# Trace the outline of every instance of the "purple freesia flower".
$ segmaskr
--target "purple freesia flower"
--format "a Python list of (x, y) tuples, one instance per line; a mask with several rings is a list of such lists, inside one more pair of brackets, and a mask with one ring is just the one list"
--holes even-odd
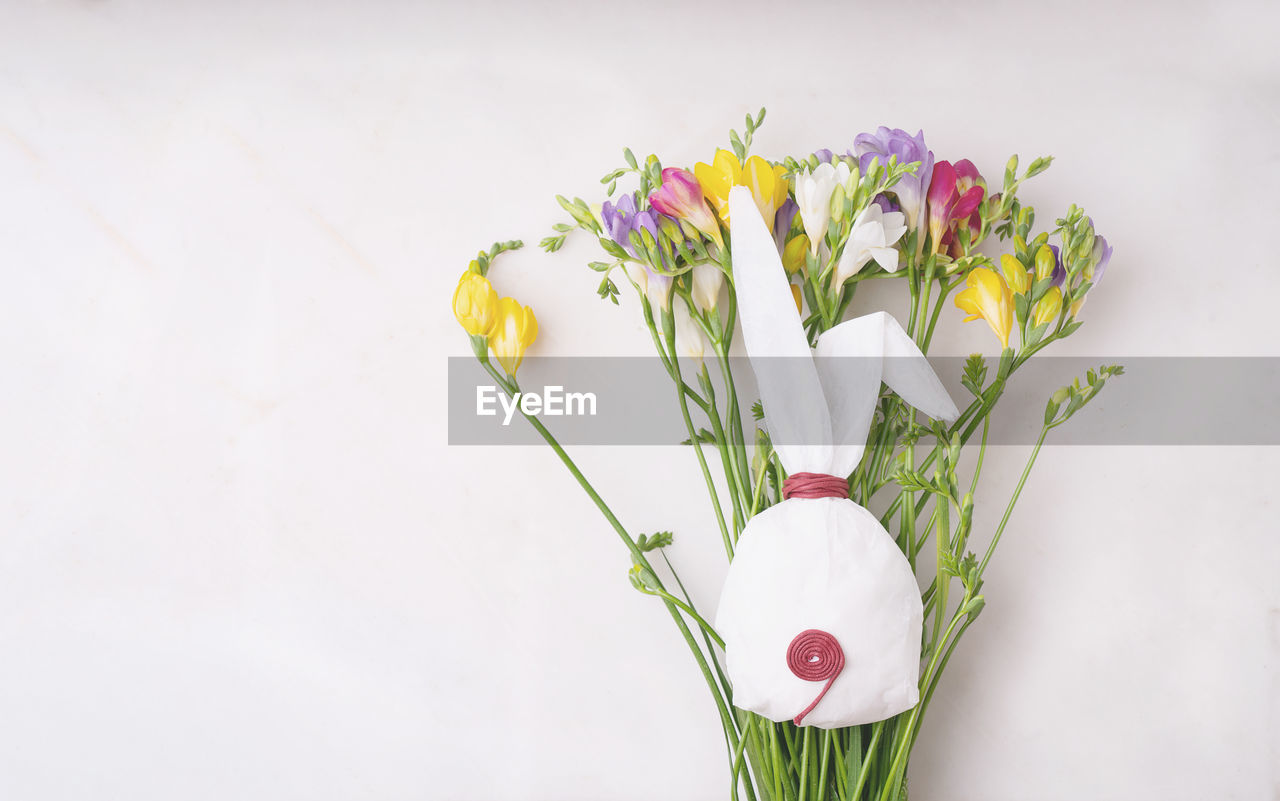
[(887, 164), (890, 157), (897, 156), (900, 163), (920, 162), (915, 174), (906, 174), (889, 190), (896, 196), (904, 214), (909, 228), (921, 229), (925, 221), (924, 207), (934, 168), (934, 155), (925, 145), (922, 129), (914, 137), (901, 129), (890, 129), (882, 125), (875, 133), (863, 133), (855, 137), (853, 151), (849, 154), (858, 158), (859, 166), (864, 174), (873, 159), (878, 158), (882, 165)]
[(773, 234), (780, 251), (784, 248), (789, 232), (795, 217), (799, 211), (799, 207), (793, 198), (789, 196), (779, 208), (775, 216)]
[(656, 240), (659, 234), (656, 212), (651, 209), (637, 212), (637, 204), (634, 194), (622, 195), (616, 205), (608, 201), (603, 202), (601, 210), (601, 218), (610, 237), (633, 257), (637, 255), (630, 238), (631, 232), (647, 229)]
[(631, 240), (631, 233), (647, 229), (656, 241), (660, 235), (659, 220), (664, 218), (679, 229), (679, 222), (652, 209), (637, 210), (637, 202), (634, 193), (622, 196), (616, 205), (608, 201), (602, 203), (601, 218), (610, 237), (634, 258), (644, 263), (643, 267), (629, 262), (626, 268), (631, 277), (654, 304), (661, 308), (666, 308), (668, 302), (672, 276), (657, 273), (647, 262), (647, 254), (638, 254)]
[(1065, 282), (1067, 273), (1062, 261), (1062, 258), (1059, 246), (1050, 244), (1049, 246), (1055, 257), (1055, 266), (1051, 276), (1053, 286), (1062, 287)]
[(888, 213), (901, 211), (901, 207), (897, 200), (881, 192), (872, 201), (881, 207), (882, 211)]
[(822, 148), (815, 151), (813, 155), (816, 156), (821, 163), (832, 163), (834, 156), (833, 151), (826, 148)]
[[(1092, 256), (1093, 263), (1091, 281), (1096, 286), (1102, 279), (1111, 258), (1113, 250), (1104, 236), (1097, 234), (1095, 229), (1095, 235)], [(1090, 228), (1093, 228), (1093, 220), (1090, 217), (1086, 218)]]
[(1101, 281), (1111, 258), (1113, 249), (1107, 242), (1106, 238), (1101, 235), (1096, 235), (1094, 240), (1093, 257), (1095, 264), (1093, 268), (1093, 283), (1096, 285)]

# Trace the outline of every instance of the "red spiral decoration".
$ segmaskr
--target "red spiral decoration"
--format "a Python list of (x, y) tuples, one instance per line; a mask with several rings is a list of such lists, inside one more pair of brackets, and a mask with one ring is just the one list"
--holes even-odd
[(805, 472), (798, 472), (790, 475), (783, 482), (782, 494), (784, 499), (797, 498), (813, 499), (830, 497), (837, 498), (849, 498), (849, 487), (847, 478), (828, 474)]
[(844, 654), (838, 642), (833, 635), (819, 629), (810, 629), (802, 632), (793, 639), (787, 650), (787, 665), (794, 675), (806, 681), (823, 681), (827, 683), (812, 703), (794, 718), (794, 722), (797, 726), (801, 725), (803, 718), (813, 710), (826, 694), (844, 667)]

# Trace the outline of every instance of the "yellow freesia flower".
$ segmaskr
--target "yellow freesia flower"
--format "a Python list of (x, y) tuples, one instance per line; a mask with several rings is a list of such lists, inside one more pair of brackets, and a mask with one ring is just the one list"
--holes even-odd
[(966, 277), (966, 288), (957, 294), (954, 302), (956, 306), (969, 314), (965, 322), (980, 319), (985, 320), (992, 330), (1000, 339), (1003, 347), (1008, 347), (1009, 336), (1013, 323), (1013, 308), (1012, 293), (1003, 279), (993, 270), (983, 267), (978, 267), (970, 271)]
[(772, 228), (777, 210), (786, 200), (789, 192), (789, 183), (785, 177), (787, 171), (783, 165), (772, 165), (766, 160), (758, 156), (750, 156), (744, 166), (732, 152), (718, 149), (710, 165), (700, 162), (695, 164), (693, 172), (702, 188), (704, 195), (725, 224), (729, 223), (728, 199), (729, 191), (733, 186), (743, 185), (751, 189), (755, 202), (768, 226)]
[(789, 284), (795, 304), (796, 304), (797, 312), (803, 315), (802, 294), (801, 287), (797, 284), (791, 283), (793, 284)]
[(706, 198), (711, 204), (723, 222), (727, 224), (729, 220), (728, 203), (729, 189), (741, 183), (741, 165), (735, 154), (718, 148), (711, 164), (697, 162), (693, 170)]
[(786, 177), (786, 168), (781, 165), (772, 165), (760, 156), (750, 156), (742, 171), (742, 184), (751, 189), (755, 203), (765, 221), (768, 228), (772, 231), (777, 210), (787, 198), (789, 186)]
[(1001, 256), (1000, 261), (1001, 271), (1006, 282), (1014, 294), (1025, 294), (1031, 288), (1031, 281), (1029, 272), (1015, 256), (1006, 253)]
[(508, 374), (514, 375), (520, 364), (527, 348), (535, 341), (538, 331), (538, 325), (532, 309), (522, 305), (513, 298), (504, 297), (498, 300), (494, 325), (488, 336), (488, 344), (498, 362)]
[(1042, 325), (1053, 321), (1058, 317), (1063, 305), (1063, 294), (1059, 287), (1053, 286), (1035, 305), (1033, 320), (1033, 327)]
[(455, 316), (464, 329), (471, 335), (487, 336), (495, 322), (498, 304), (498, 295), (487, 278), (469, 269), (462, 276), (453, 297), (453, 309)]

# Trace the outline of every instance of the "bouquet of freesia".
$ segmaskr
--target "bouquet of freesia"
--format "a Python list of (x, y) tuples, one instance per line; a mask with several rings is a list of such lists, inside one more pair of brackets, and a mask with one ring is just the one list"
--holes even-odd
[[(711, 691), (724, 730), (732, 798), (773, 799), (905, 799), (909, 755), (953, 650), (984, 608), (983, 577), (1046, 436), (1090, 401), (1119, 367), (1102, 366), (1051, 394), (1035, 446), (994, 530), (974, 532), (973, 513), (994, 411), (1011, 376), (1040, 350), (1078, 330), (1085, 298), (1104, 276), (1112, 250), (1083, 211), (1073, 205), (1045, 231), (1035, 232), (1036, 210), (1018, 200), (1021, 184), (1048, 168), (1051, 158), (1036, 158), (1021, 173), (1014, 155), (994, 193), (972, 162), (937, 160), (921, 135), (884, 127), (854, 137), (852, 149), (770, 161), (749, 152), (763, 109), (710, 160), (688, 170), (624, 152), (625, 164), (603, 176), (607, 198), (599, 205), (557, 197), (570, 218), (540, 244), (555, 253), (574, 229), (596, 237), (605, 255), (588, 266), (600, 275), (599, 296), (617, 303), (620, 282), (632, 285), (706, 484), (721, 543), (732, 565), (716, 627), (697, 609), (665, 553), (672, 534), (633, 535), (614, 514), (540, 419), (525, 415), (601, 511), (631, 553), (631, 585), (665, 606)], [(511, 397), (520, 391), (516, 373), (539, 328), (532, 310), (494, 291), (489, 272), (498, 254), (521, 246), (513, 240), (479, 253), (459, 282), (452, 305), (484, 370)], [(836, 458), (805, 468), (815, 443), (788, 441), (790, 397), (761, 380), (762, 403), (745, 410), (729, 355), (735, 336), (745, 334), (753, 360), (781, 341), (804, 362), (788, 391), (803, 403), (826, 393), (816, 411)], [(927, 367), (892, 368), (879, 359), (892, 351), (922, 363), (949, 299), (972, 320), (983, 320), (1002, 345), (998, 360), (970, 356), (961, 382), (969, 398), (955, 406)], [(762, 542), (774, 542), (773, 563), (786, 564), (792, 529), (818, 539), (817, 556), (799, 568), (821, 578), (773, 588), (768, 604), (743, 605), (759, 584)], [(845, 320), (852, 299), (864, 280), (899, 279), (910, 297), (903, 324), (883, 314)], [(875, 358), (873, 372), (809, 365), (809, 347), (836, 354), (838, 345)], [(763, 619), (797, 610), (785, 640), (770, 641)], [(884, 582), (900, 560), (911, 598), (886, 599), (896, 591)], [(863, 632), (884, 632), (896, 653), (868, 652)], [(962, 470), (959, 457), (966, 444), (977, 448), (971, 467)], [(838, 552), (850, 542), (866, 543), (844, 563)], [(990, 240), (1011, 244), (996, 256), (982, 246)], [(847, 400), (868, 389), (865, 409)], [(789, 634), (812, 618), (826, 625)], [(621, 181), (636, 188), (617, 194)]]

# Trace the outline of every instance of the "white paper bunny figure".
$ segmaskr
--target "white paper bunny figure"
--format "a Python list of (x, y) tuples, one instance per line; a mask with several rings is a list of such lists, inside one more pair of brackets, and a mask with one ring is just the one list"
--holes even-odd
[(907, 402), (935, 419), (954, 420), (959, 412), (918, 348), (893, 317), (881, 311), (839, 324), (821, 335), (813, 358), (775, 244), (746, 187), (734, 187), (729, 196), (735, 285), (746, 349), (756, 373), (769, 431), (780, 461), (788, 473), (788, 499), (754, 516), (744, 529), (722, 591), (715, 627), (724, 640), (735, 705), (773, 720), (829, 728), (879, 721), (917, 704), (923, 609), (919, 589), (907, 559), (875, 516), (848, 498), (845, 478), (860, 462), (883, 380)]

